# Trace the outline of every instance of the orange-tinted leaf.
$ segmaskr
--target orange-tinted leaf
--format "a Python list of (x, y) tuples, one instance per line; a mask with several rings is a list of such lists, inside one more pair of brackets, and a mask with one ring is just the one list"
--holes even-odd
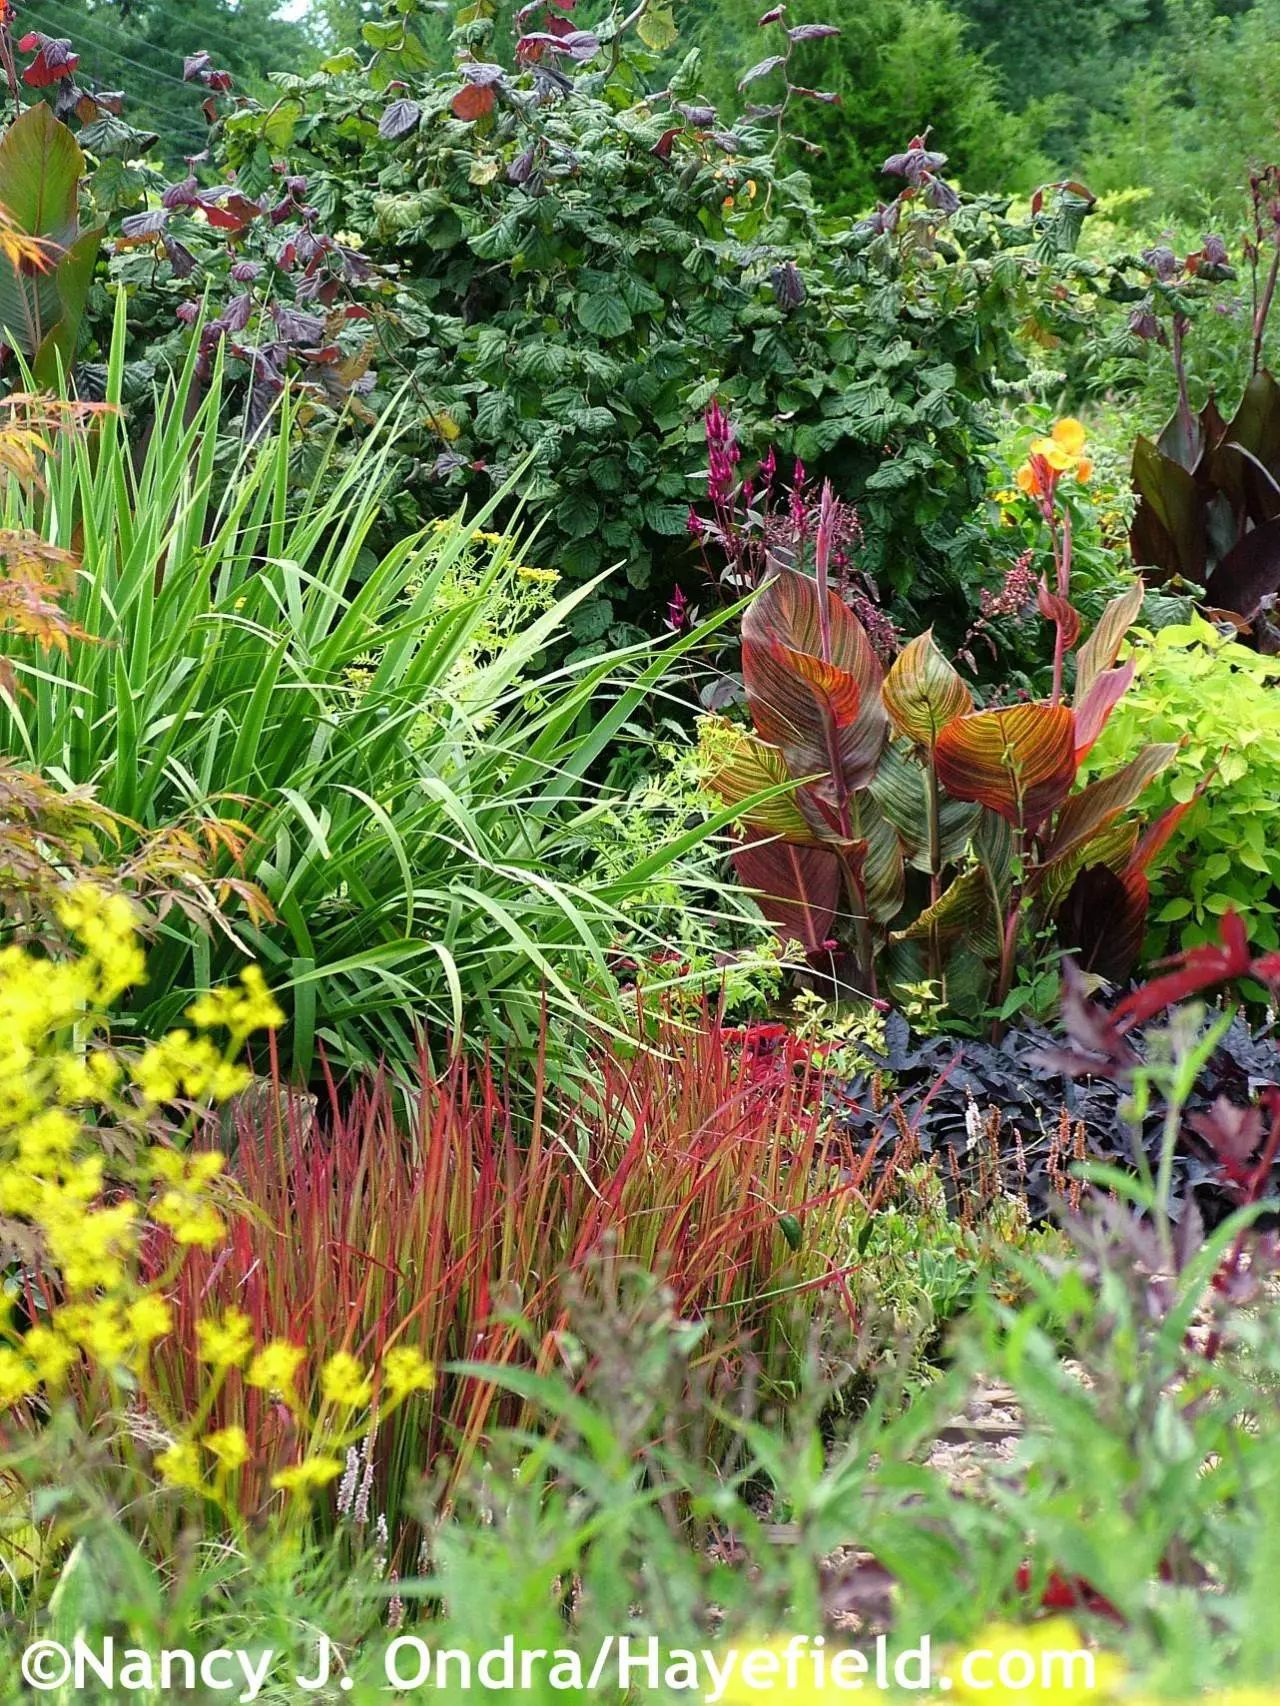
[(1037, 607), (1041, 615), (1060, 626), (1063, 631), (1063, 644), (1068, 649), (1073, 647), (1079, 635), (1081, 624), (1080, 614), (1068, 599), (1050, 591), (1043, 577), (1037, 593)]
[(488, 84), (467, 83), (454, 97), (451, 103), (451, 110), (456, 118), (469, 122), (474, 122), (492, 111), (496, 100), (494, 88)]
[(1082, 699), (1078, 700), (1075, 710), (1075, 753), (1077, 761), (1081, 763), (1100, 735), (1114, 708), (1133, 680), (1135, 672), (1135, 662), (1131, 659), (1121, 666), (1105, 670), (1096, 676)]
[(747, 698), (758, 733), (783, 752), (794, 777), (824, 775), (829, 779), (814, 791), (829, 798), (866, 787), (875, 771), (888, 736), (888, 722), (881, 699), (882, 669), (862, 625), (834, 594), (827, 593), (825, 658), (822, 610), (815, 581), (788, 569), (771, 580), (747, 610), (743, 620), (743, 672)]
[(884, 706), (896, 731), (920, 746), (932, 749), (942, 728), (955, 718), (973, 709), (973, 697), (970, 690), (936, 645), (930, 630), (908, 643), (898, 655), (885, 678), (882, 693)]
[(1043, 853), (1045, 863), (1064, 856), (1097, 834), (1133, 803), (1154, 778), (1172, 761), (1179, 749), (1174, 742), (1147, 746), (1122, 768), (1093, 782), (1066, 801), (1057, 817), (1052, 836)]
[(1123, 640), (1141, 611), (1145, 588), (1139, 579), (1135, 585), (1109, 602), (1087, 640), (1077, 654), (1074, 704), (1079, 709), (1097, 678), (1116, 663)]
[(1031, 703), (1001, 709), (972, 712), (954, 720), (941, 731), (934, 755), (939, 782), (956, 798), (981, 802), (1019, 828), (1035, 827), (1067, 796), (1076, 774), (1074, 717), (1066, 706)]
[(762, 644), (743, 641), (743, 669), (748, 701), (757, 731), (763, 739), (781, 750), (793, 777), (820, 776), (826, 779), (812, 784), (813, 792), (828, 800), (838, 799), (841, 789), (851, 793), (866, 786), (875, 772), (887, 737), (887, 719), (877, 696), (869, 702), (853, 676), (836, 664), (777, 642)]
[[(739, 805), (764, 790), (790, 782), (791, 776), (782, 752), (743, 730), (727, 724), (717, 737), (717, 766), (708, 778), (709, 784), (726, 804)], [(798, 844), (809, 844), (818, 839), (806, 821), (793, 793), (781, 794), (751, 808), (745, 820), (759, 830)]]

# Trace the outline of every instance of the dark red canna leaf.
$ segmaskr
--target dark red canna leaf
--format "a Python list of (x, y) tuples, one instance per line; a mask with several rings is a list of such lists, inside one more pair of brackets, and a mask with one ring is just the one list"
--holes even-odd
[(832, 938), (841, 892), (842, 875), (839, 857), (828, 849), (815, 846), (803, 847), (757, 837), (746, 842), (731, 857), (742, 885), (756, 891), (756, 904), (783, 942), (799, 941), (808, 953), (817, 953)]
[(1138, 960), (1145, 931), (1150, 892), (1143, 872), (1131, 869), (1120, 875), (1100, 863), (1081, 870), (1056, 915), (1061, 946), (1075, 956), (1082, 968), (1113, 983), (1127, 980)]

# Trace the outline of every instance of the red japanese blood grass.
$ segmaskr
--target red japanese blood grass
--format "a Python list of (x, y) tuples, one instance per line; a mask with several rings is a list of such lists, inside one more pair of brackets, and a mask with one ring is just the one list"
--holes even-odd
[[(250, 1315), (260, 1340), (289, 1338), (313, 1351), (299, 1390), (316, 1379), (322, 1358), (342, 1348), (371, 1361), (390, 1343), (412, 1344), (439, 1366), (462, 1360), (545, 1365), (556, 1359), (566, 1322), (564, 1279), (590, 1286), (602, 1262), (661, 1274), (681, 1315), (707, 1324), (703, 1353), (719, 1381), (734, 1382), (747, 1344), (768, 1387), (791, 1379), (812, 1317), (825, 1293), (849, 1308), (842, 1272), (822, 1252), (836, 1247), (833, 1226), (872, 1172), (874, 1157), (854, 1155), (828, 1118), (824, 1080), (805, 1045), (773, 1027), (727, 1032), (706, 1012), (690, 1026), (664, 1016), (646, 1047), (598, 1043), (571, 1106), (562, 1093), (553, 1106), (542, 1081), (522, 1089), (491, 1062), (461, 1059), (434, 1075), (424, 1059), (409, 1121), (400, 1096), (379, 1079), (327, 1091), (316, 1108), (282, 1091), (246, 1100), (236, 1112), (233, 1174), (246, 1202), (226, 1249), (189, 1258), (173, 1301), (176, 1329), (157, 1351), (156, 1378), (192, 1411), (201, 1379), (195, 1360), (196, 1321), (234, 1305)], [(519, 1420), (518, 1405), (488, 1383), (442, 1374), (438, 1391), (405, 1407), (377, 1443), (378, 1509), (397, 1514), (420, 1471), (455, 1472), (495, 1425)], [(296, 1445), (287, 1413), (231, 1375), (210, 1425), (244, 1424), (257, 1453), (240, 1493), (245, 1511), (260, 1509), (270, 1473)], [(158, 1240), (149, 1257), (161, 1274), (170, 1254)]]

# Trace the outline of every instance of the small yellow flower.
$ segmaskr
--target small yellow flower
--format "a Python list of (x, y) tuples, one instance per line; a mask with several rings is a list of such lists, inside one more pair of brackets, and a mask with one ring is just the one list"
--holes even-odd
[(251, 1321), (242, 1311), (233, 1308), (227, 1310), (221, 1321), (210, 1319), (200, 1320), (197, 1324), (198, 1358), (217, 1367), (240, 1366), (253, 1350), (254, 1339)]
[(0, 1346), (0, 1413), (34, 1394), (38, 1384), (38, 1374), (24, 1356), (8, 1346)]
[(157, 1293), (145, 1293), (126, 1308), (126, 1321), (139, 1347), (146, 1347), (169, 1332), (172, 1326), (172, 1313), (166, 1300)]
[(286, 1341), (275, 1341), (269, 1344), (252, 1359), (245, 1377), (249, 1385), (288, 1396), (292, 1395), (293, 1382), (306, 1354), (303, 1349)]
[(151, 1207), (151, 1215), (154, 1221), (169, 1228), (178, 1244), (212, 1248), (223, 1241), (226, 1231), (224, 1221), (211, 1203), (177, 1190), (164, 1193)]
[(357, 1408), (367, 1405), (372, 1397), (372, 1382), (357, 1359), (344, 1351), (334, 1355), (324, 1365), (321, 1375), (321, 1393), (326, 1402)]
[(22, 1348), (26, 1356), (33, 1362), (41, 1380), (46, 1386), (55, 1388), (61, 1385), (67, 1372), (79, 1359), (80, 1354), (75, 1345), (60, 1333), (45, 1325), (35, 1325), (23, 1337)]
[(243, 1466), (251, 1454), (244, 1429), (238, 1426), (230, 1426), (206, 1435), (202, 1443), (226, 1470), (233, 1471)]
[(278, 1489), (307, 1492), (324, 1486), (343, 1473), (344, 1464), (339, 1458), (314, 1456), (280, 1471), (272, 1477), (271, 1485)]
[(184, 1440), (175, 1443), (156, 1455), (155, 1467), (167, 1485), (177, 1488), (199, 1491), (203, 1490), (204, 1485), (197, 1448), (193, 1442)]
[(381, 1367), (383, 1380), (390, 1395), (398, 1400), (415, 1391), (431, 1392), (435, 1385), (435, 1372), (433, 1367), (417, 1350), (410, 1347), (397, 1347), (387, 1352), (382, 1361)]

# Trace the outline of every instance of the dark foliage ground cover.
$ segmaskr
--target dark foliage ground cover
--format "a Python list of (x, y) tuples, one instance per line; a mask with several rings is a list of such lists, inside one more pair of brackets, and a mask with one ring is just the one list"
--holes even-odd
[[(843, 1087), (852, 1104), (845, 1123), (861, 1144), (893, 1148), (906, 1125), (926, 1157), (935, 1159), (958, 1207), (1002, 1189), (1024, 1198), (1039, 1216), (1070, 1193), (1069, 1170), (1080, 1160), (1156, 1170), (1164, 1127), (1164, 1108), (1153, 1103), (1135, 1120), (1131, 1087), (1108, 1076), (1068, 1072), (1059, 1033), (1047, 1026), (1026, 1023), (1010, 1028), (999, 1042), (950, 1034), (918, 1035), (902, 1015), (893, 1013), (885, 1023), (885, 1048)], [(1207, 1222), (1216, 1224), (1234, 1205), (1218, 1158), (1196, 1127), (1224, 1104), (1244, 1118), (1265, 1094), (1280, 1088), (1280, 1049), (1272, 1026), (1252, 1027), (1245, 1015), (1236, 1012), (1198, 1076), (1186, 1107), (1182, 1138), (1175, 1156), (1173, 1212), (1180, 1218), (1189, 1195)], [(1165, 1044), (1140, 1032), (1130, 1038), (1141, 1060)]]

